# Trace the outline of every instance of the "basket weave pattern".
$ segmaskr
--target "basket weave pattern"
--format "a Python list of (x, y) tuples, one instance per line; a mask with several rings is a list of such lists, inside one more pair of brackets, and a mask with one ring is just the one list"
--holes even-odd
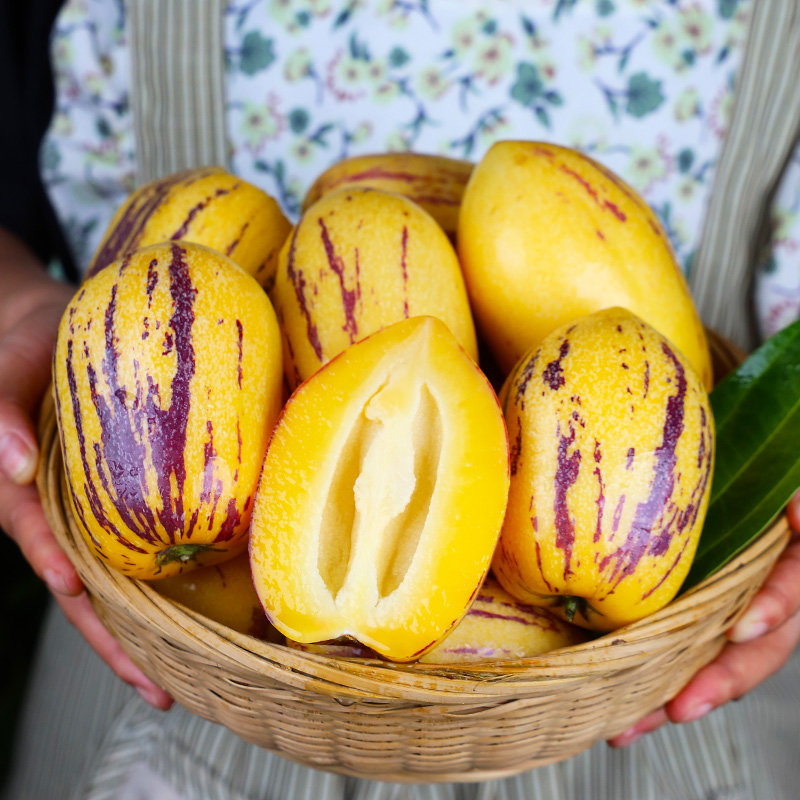
[[(110, 570), (89, 551), (74, 520), (68, 498), (52, 400), (48, 396), (41, 413), (39, 489), (51, 528), (83, 579), (99, 617), (138, 666), (190, 711), (228, 727), (242, 738), (304, 765), (372, 779), (421, 782), (481, 780), (509, 775), (573, 756), (597, 741), (618, 734), (675, 695), (699, 668), (712, 660), (725, 644), (724, 634), (755, 593), (788, 541), (790, 531), (784, 517), (727, 567), (653, 616), (594, 641), (522, 661), (445, 667), (350, 660), (303, 653), (236, 633), (160, 596), (150, 586)], [(732, 345), (710, 334), (716, 375), (724, 374), (742, 358)]]

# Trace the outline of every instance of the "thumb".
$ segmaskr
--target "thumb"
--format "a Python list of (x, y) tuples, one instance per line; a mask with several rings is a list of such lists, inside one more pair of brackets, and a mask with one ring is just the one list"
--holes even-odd
[(31, 482), (35, 476), (39, 454), (34, 426), (34, 417), (50, 381), (51, 369), (51, 359), (57, 331), (57, 315), (53, 312), (46, 325), (38, 314), (22, 320), (0, 340), (0, 471), (15, 484), (25, 484)]

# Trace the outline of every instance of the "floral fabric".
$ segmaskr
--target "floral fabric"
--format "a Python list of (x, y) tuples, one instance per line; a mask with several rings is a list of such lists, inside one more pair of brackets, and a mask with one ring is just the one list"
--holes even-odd
[[(225, 10), (226, 111), (231, 170), (276, 196), (289, 216), (296, 219), (304, 193), (319, 173), (345, 156), (394, 150), (436, 153), (477, 161), (494, 141), (505, 138), (539, 139), (580, 148), (622, 176), (643, 195), (662, 220), (681, 264), (688, 272), (701, 235), (704, 211), (731, 111), (751, 0), (379, 0), (228, 0)], [(88, 262), (113, 212), (133, 185), (135, 158), (128, 84), (129, 61), (123, 0), (68, 0), (57, 22), (52, 43), (57, 85), (57, 112), (41, 153), (44, 178), (81, 266)], [(758, 281), (757, 306), (765, 334), (800, 313), (800, 164), (799, 160), (788, 169), (774, 210), (775, 244)]]

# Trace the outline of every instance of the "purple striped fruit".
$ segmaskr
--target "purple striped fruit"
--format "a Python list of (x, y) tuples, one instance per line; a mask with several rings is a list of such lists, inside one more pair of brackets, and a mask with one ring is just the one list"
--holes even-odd
[(471, 162), (443, 157), (416, 153), (386, 153), (351, 157), (337, 162), (319, 176), (307, 193), (303, 203), (304, 210), (329, 192), (344, 188), (372, 188), (404, 195), (425, 209), (451, 238), (455, 237), (461, 198), (474, 166)]
[(191, 243), (164, 243), (139, 250), (88, 279), (67, 308), (60, 326), (54, 360), (54, 378), (59, 429), (73, 511), (88, 544), (106, 564), (136, 578), (165, 578), (193, 567), (220, 562), (232, 557), (245, 548), (254, 493), (272, 425), (280, 410), (282, 371), (280, 332), (269, 299), (255, 280), (222, 254)]
[(486, 580), (476, 596), (466, 616), (442, 643), (419, 659), (421, 663), (442, 664), (474, 663), (489, 661), (503, 661), (528, 658), (557, 649), (586, 641), (587, 635), (579, 628), (561, 620), (544, 609), (518, 601), (504, 590), (500, 584), (490, 576)]
[(476, 337), (464, 283), (454, 249), (433, 218), (413, 202), (399, 195), (368, 189), (343, 189), (325, 196), (306, 211), (282, 250), (272, 297), (284, 335), (284, 358), (287, 382), (294, 388), (350, 345), (394, 323), (413, 316), (433, 316), (443, 321), (473, 360), (477, 360)]
[(224, 253), (269, 290), (274, 280), (278, 254), (291, 228), (274, 199), (256, 187), (218, 167), (207, 167), (174, 174), (147, 184), (136, 190), (116, 213), (87, 271), (87, 277), (94, 275), (109, 264), (142, 247), (166, 241), (187, 241), (207, 246)]
[(617, 308), (598, 312), (556, 330), (520, 360), (501, 393), (511, 446), (511, 483), (507, 514), (493, 565), (494, 573), (509, 593), (526, 602), (546, 606), (582, 626), (606, 632), (642, 618), (665, 606), (676, 594), (691, 565), (707, 508), (714, 455), (714, 430), (711, 410), (702, 380), (674, 345), (630, 312)]

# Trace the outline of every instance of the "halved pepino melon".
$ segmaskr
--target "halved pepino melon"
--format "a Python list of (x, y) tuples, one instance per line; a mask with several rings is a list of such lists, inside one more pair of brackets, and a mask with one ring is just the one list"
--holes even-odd
[(486, 575), (502, 523), (508, 490), (508, 442), (504, 423), (493, 389), (442, 322), (430, 317), (415, 317), (399, 322), (349, 348), (300, 386), (288, 402), (271, 438), (255, 502), (251, 530), (251, 562), (255, 588), (271, 621), (283, 634), (299, 642), (319, 642), (349, 635), (391, 660), (413, 660), (435, 646), (461, 619)]

